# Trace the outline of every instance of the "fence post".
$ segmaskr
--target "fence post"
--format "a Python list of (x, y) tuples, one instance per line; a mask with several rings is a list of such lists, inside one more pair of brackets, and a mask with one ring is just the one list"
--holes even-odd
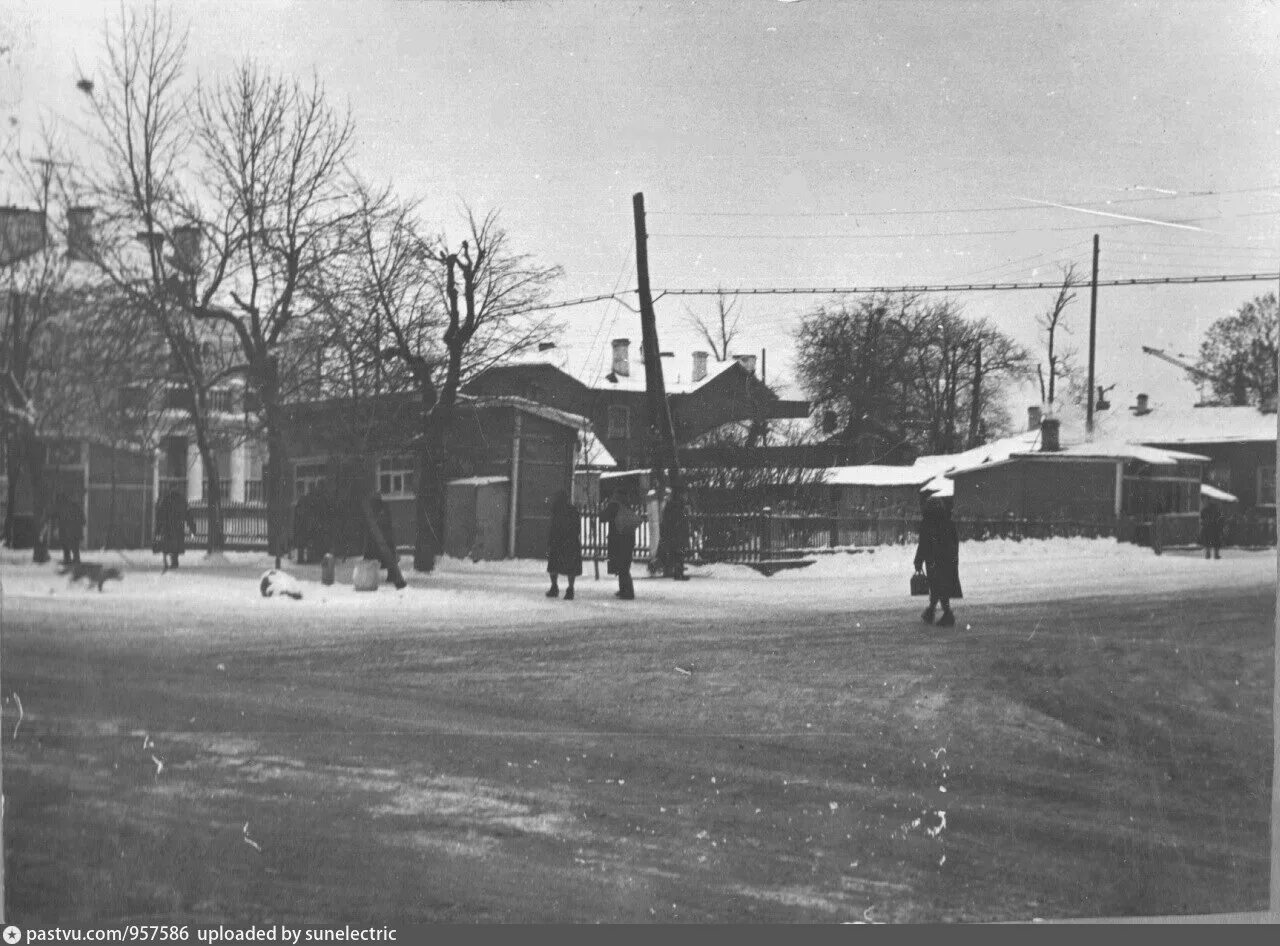
[(771, 547), (772, 529), (772, 512), (771, 507), (766, 506), (761, 511), (760, 515), (758, 561), (765, 561), (770, 557), (769, 552)]

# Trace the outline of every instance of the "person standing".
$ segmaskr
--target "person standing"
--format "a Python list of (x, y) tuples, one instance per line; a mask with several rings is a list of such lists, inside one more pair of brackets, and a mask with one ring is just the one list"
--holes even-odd
[(941, 604), (942, 612), (937, 621), (937, 626), (950, 627), (956, 623), (950, 604), (951, 600), (963, 598), (958, 571), (958, 533), (945, 504), (936, 498), (928, 500), (924, 508), (917, 551), (914, 561), (916, 572), (924, 571), (929, 579), (929, 604), (921, 615), (926, 624), (933, 624), (937, 605)]
[(55, 499), (55, 514), (63, 555), (63, 564), (80, 564), (80, 546), (83, 540), (85, 518), (81, 502), (60, 492)]
[(1220, 559), (1223, 525), (1221, 508), (1214, 499), (1205, 499), (1200, 515), (1201, 522), (1200, 541), (1204, 548), (1205, 559), (1209, 561), (1211, 550), (1213, 559)]
[(581, 532), (579, 511), (569, 500), (567, 491), (562, 489), (550, 497), (550, 517), (548, 547), (548, 572), (550, 576), (550, 587), (545, 596), (551, 598), (559, 597), (558, 576), (565, 575), (567, 582), (564, 600), (569, 601), (575, 599), (575, 578), (582, 574)]
[(295, 504), (293, 516), (293, 544), (296, 550), (296, 560), (298, 564), (306, 564), (309, 560), (309, 553), (313, 540), (313, 512), (314, 498), (311, 492), (306, 492), (299, 496)]
[(184, 496), (175, 488), (166, 493), (156, 505), (156, 545), (164, 557), (164, 571), (178, 567), (180, 557), (185, 551), (185, 538), (188, 528), (193, 536), (196, 532), (195, 523)]
[(382, 568), (389, 571), (397, 565), (397, 555), (390, 511), (379, 492), (374, 492), (369, 499), (370, 512), (372, 521), (366, 529), (366, 540), (363, 558), (367, 560), (378, 560)]
[(635, 532), (639, 519), (630, 507), (630, 496), (624, 489), (616, 490), (601, 511), (601, 520), (608, 526), (607, 551), (607, 572), (618, 576), (619, 589), (615, 596), (626, 601), (635, 598), (631, 569), (636, 543)]

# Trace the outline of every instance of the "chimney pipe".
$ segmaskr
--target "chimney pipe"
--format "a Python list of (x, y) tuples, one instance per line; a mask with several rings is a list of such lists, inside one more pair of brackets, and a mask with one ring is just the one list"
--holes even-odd
[(1042, 418), (1040, 426), (1041, 436), (1041, 452), (1055, 452), (1060, 450), (1059, 431), (1059, 421), (1055, 418)]
[(76, 207), (67, 209), (67, 258), (73, 261), (91, 262), (93, 238), (92, 226), (95, 209), (91, 207)]
[(1144, 393), (1139, 393), (1136, 397), (1136, 404), (1131, 410), (1137, 415), (1143, 415), (1150, 413), (1151, 409), (1148, 404), (1148, 395)]
[(691, 380), (694, 384), (706, 379), (709, 353), (705, 351), (696, 351), (692, 354), (693, 364)]
[(199, 227), (192, 225), (182, 225), (174, 228), (172, 236), (175, 264), (186, 273), (194, 273), (199, 269), (202, 258), (202, 235)]
[(753, 354), (749, 355), (738, 354), (732, 357), (750, 373), (754, 376), (756, 366), (757, 356)]
[(1042, 420), (1042, 408), (1039, 406), (1028, 406), (1028, 431), (1040, 429)]
[(630, 340), (626, 338), (621, 338), (612, 340), (613, 352), (612, 372), (619, 377), (629, 377), (629, 350)]

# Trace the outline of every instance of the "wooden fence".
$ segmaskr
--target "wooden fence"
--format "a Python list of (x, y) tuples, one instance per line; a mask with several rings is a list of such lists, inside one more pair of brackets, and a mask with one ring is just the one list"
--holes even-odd
[[(225, 549), (230, 550), (250, 551), (268, 549), (267, 509), (263, 503), (231, 503), (223, 502), (221, 506), (221, 521)], [(189, 506), (197, 533), (188, 544), (198, 548), (207, 544), (209, 524), (207, 506), (201, 503)]]
[[(755, 512), (691, 514), (689, 524), (690, 543), (685, 555), (691, 562), (725, 562), (746, 564), (790, 559), (863, 547), (914, 544), (918, 541), (920, 520), (918, 516), (863, 516), (847, 517), (797, 513), (776, 513), (769, 509)], [(1058, 537), (1114, 538), (1117, 534), (1114, 521), (1084, 521), (964, 518), (955, 520), (961, 541), (1044, 539)], [(583, 558), (606, 558), (607, 528), (599, 520), (598, 508), (588, 508), (582, 512)], [(635, 510), (642, 518), (633, 559), (638, 562), (649, 560), (649, 525), (642, 510)]]

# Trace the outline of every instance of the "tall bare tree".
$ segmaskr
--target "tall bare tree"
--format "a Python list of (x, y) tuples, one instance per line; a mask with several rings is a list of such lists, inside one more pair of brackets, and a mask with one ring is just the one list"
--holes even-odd
[(372, 316), (361, 323), (366, 333), (366, 347), (375, 351), (385, 370), (379, 377), (388, 385), (408, 382), (419, 402), (419, 431), (415, 443), (416, 540), (414, 568), (430, 572), (443, 548), (444, 504), (450, 434), (460, 389), (471, 377), (554, 336), (559, 329), (551, 317), (536, 308), (562, 271), (514, 250), (495, 212), (482, 217), (466, 210), (466, 237), (454, 248), (445, 235), (426, 235), (413, 207), (385, 191), (375, 193), (367, 187), (360, 190), (361, 215), (353, 231), (351, 270), (344, 280), (349, 289), (341, 295), (350, 309), (362, 308)]
[(739, 334), (739, 324), (742, 312), (737, 311), (741, 301), (737, 296), (728, 294), (722, 290), (716, 294), (716, 311), (709, 317), (698, 314), (686, 308), (686, 318), (708, 345), (717, 363), (729, 360), (731, 344)]
[[(1045, 372), (1041, 373), (1041, 398), (1051, 412), (1056, 404), (1059, 381), (1068, 382), (1072, 381), (1075, 371), (1074, 359), (1075, 351), (1064, 344), (1061, 336), (1070, 334), (1070, 329), (1065, 319), (1067, 309), (1076, 296), (1074, 288), (1078, 283), (1075, 264), (1066, 264), (1061, 267), (1062, 283), (1051, 305), (1036, 321), (1042, 330), (1045, 346)], [(1047, 372), (1047, 386), (1043, 379)]]
[[(211, 271), (202, 264), (200, 216), (195, 194), (199, 174), (191, 109), (192, 93), (185, 80), (188, 35), (175, 24), (171, 15), (155, 7), (123, 8), (117, 21), (109, 22), (104, 33), (103, 56), (94, 80), (82, 83), (96, 121), (93, 135), (101, 163), (86, 170), (86, 190), (96, 205), (92, 213), (92, 239), (84, 241), (83, 250), (126, 301), (148, 317), (157, 335), (164, 340), (169, 356), (162, 387), (180, 392), (176, 398), (147, 398), (147, 409), (162, 414), (169, 401), (182, 405), (207, 477), (216, 477), (216, 437), (212, 422), (213, 392), (239, 369), (216, 332), (204, 331), (192, 320), (202, 295), (206, 306), (225, 271), (226, 246)], [(218, 488), (206, 490), (209, 552), (222, 546), (221, 499)], [(171, 256), (165, 253), (166, 242), (175, 250)]]
[(344, 228), (355, 219), (345, 164), (352, 151), (354, 128), (350, 114), (334, 110), (317, 78), (308, 83), (272, 76), (248, 61), (226, 79), (203, 88), (197, 98), (195, 131), (204, 174), (202, 227), (215, 251), (214, 272), (191, 311), (199, 321), (225, 325), (234, 339), (247, 381), (257, 393), (268, 452), (264, 480), (270, 551), (279, 558), (285, 551), (288, 523), (286, 414), (284, 408), (290, 371), (286, 361), (309, 345), (324, 314), (323, 302), (305, 290), (322, 282), (318, 275), (341, 251)]

